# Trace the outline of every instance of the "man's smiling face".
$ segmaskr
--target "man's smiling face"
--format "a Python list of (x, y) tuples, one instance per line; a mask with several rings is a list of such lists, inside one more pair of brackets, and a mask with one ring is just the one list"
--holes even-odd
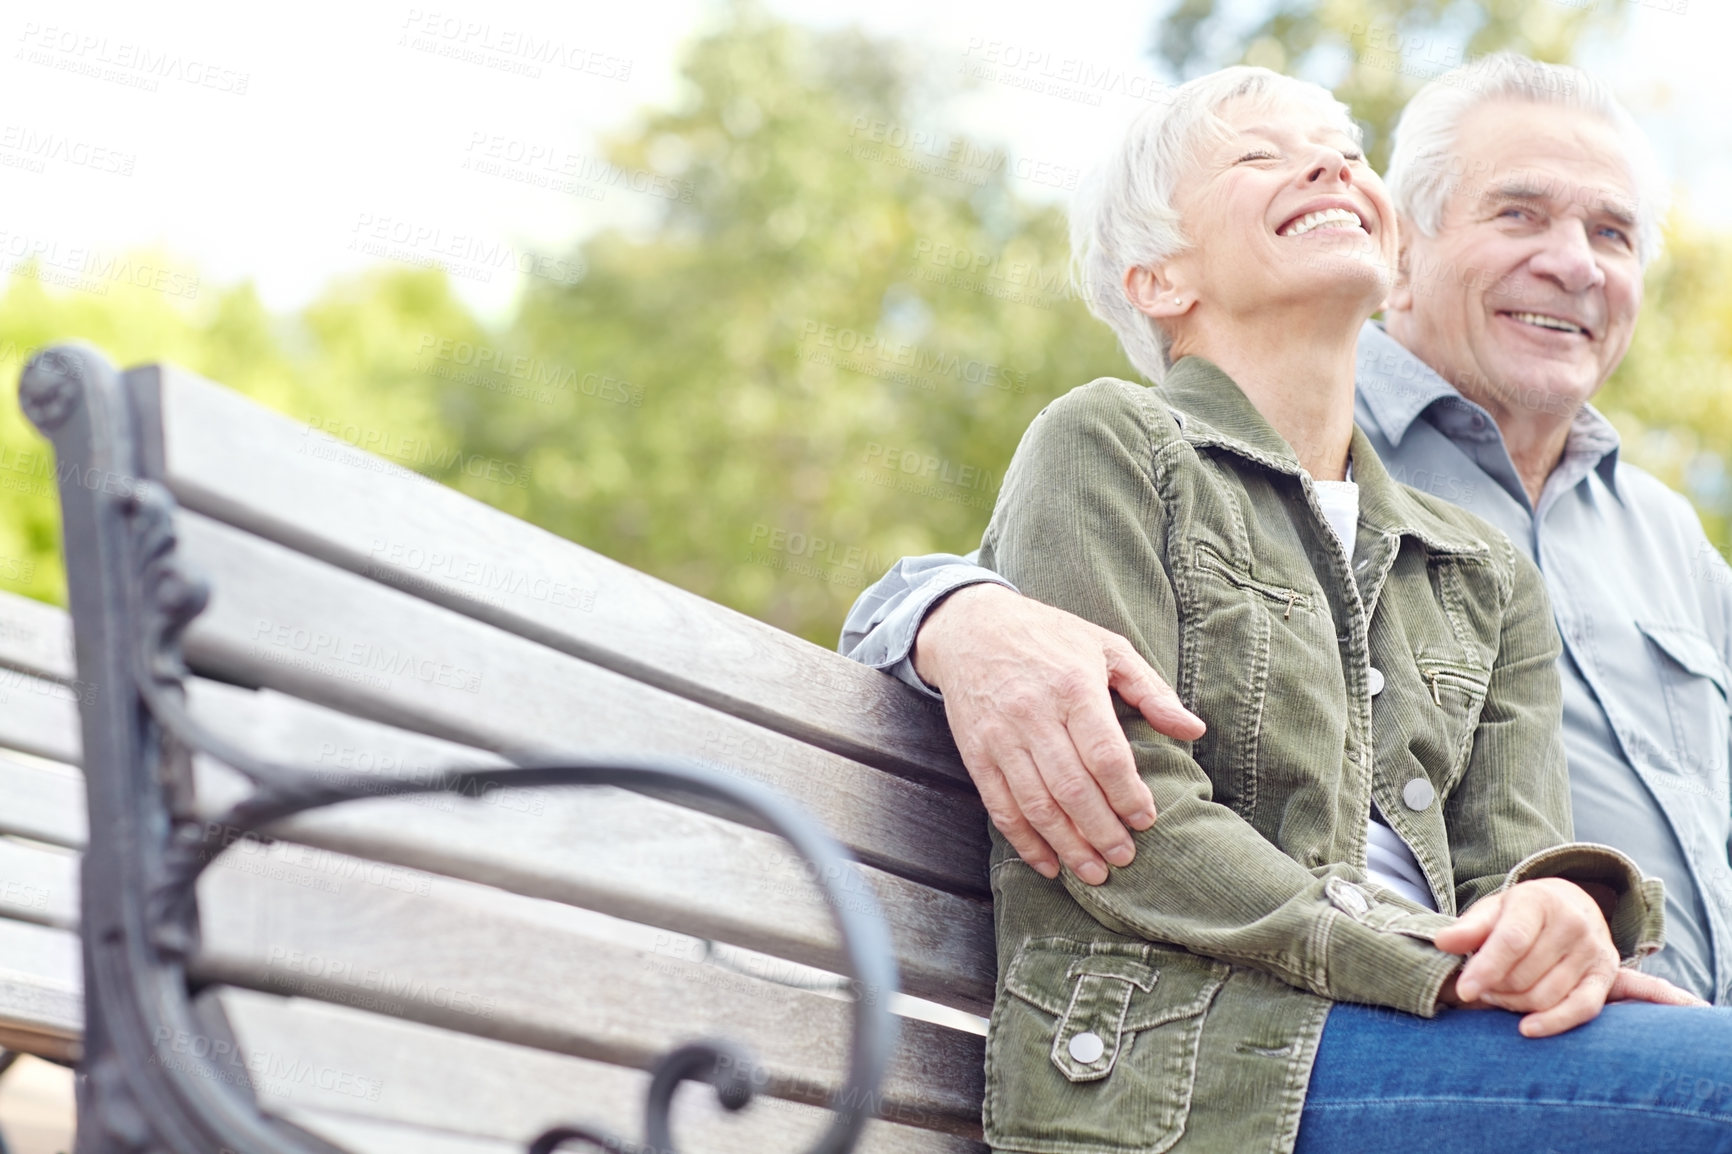
[(1403, 221), (1404, 266), (1389, 307), (1389, 331), (1448, 380), (1497, 414), (1519, 408), (1571, 413), (1601, 386), (1627, 352), (1642, 299), (1642, 271), (1636, 248), (1635, 188), (1622, 140), (1614, 127), (1593, 113), (1555, 105), (1492, 101), (1472, 109), (1459, 123), (1453, 152), (1466, 176), (1449, 193), (1438, 234), (1428, 238)]

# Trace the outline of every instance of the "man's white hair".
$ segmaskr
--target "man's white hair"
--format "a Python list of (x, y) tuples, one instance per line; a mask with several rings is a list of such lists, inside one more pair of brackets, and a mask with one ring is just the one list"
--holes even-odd
[[(1549, 64), (1508, 52), (1483, 57), (1431, 80), (1408, 102), (1398, 121), (1385, 183), (1403, 220), (1428, 237), (1437, 234), (1450, 196), (1466, 184), (1483, 182), (1494, 174), (1466, 172), (1455, 147), (1460, 123), (1473, 109), (1490, 102), (1513, 101), (1578, 109), (1603, 119), (1619, 133), (1636, 198), (1634, 247), (1644, 267), (1661, 249), (1661, 227), (1669, 199), (1669, 186), (1645, 134), (1603, 81), (1569, 65)], [(1565, 190), (1568, 196), (1580, 195), (1585, 190)]]
[(1152, 382), (1159, 383), (1169, 365), (1172, 336), (1130, 302), (1124, 287), (1125, 274), (1133, 267), (1158, 267), (1189, 246), (1172, 199), (1180, 174), (1194, 161), (1199, 146), (1212, 135), (1219, 140), (1228, 130), (1218, 110), (1238, 97), (1263, 102), (1289, 99), (1314, 102), (1340, 118), (1343, 129), (1357, 143), (1362, 136), (1347, 107), (1320, 86), (1257, 67), (1236, 66), (1199, 77), (1171, 91), (1168, 102), (1145, 110), (1131, 123), (1119, 147), (1079, 184), (1070, 211), (1071, 282), (1092, 313), (1113, 329), (1132, 364)]

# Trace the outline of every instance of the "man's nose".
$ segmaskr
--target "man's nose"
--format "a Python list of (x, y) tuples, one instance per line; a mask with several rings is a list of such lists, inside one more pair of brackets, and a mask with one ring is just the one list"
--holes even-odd
[(1567, 292), (1578, 293), (1598, 287), (1605, 283), (1605, 275), (1589, 243), (1587, 222), (1574, 219), (1557, 219), (1546, 233), (1541, 249), (1530, 261), (1530, 266), (1536, 274), (1551, 280)]

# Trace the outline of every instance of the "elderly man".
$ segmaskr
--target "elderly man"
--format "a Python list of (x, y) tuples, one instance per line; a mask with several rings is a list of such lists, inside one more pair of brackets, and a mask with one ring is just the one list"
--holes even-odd
[[(1657, 252), (1666, 189), (1639, 128), (1599, 81), (1577, 70), (1499, 54), (1430, 82), (1401, 116), (1387, 182), (1402, 220), (1402, 266), (1380, 327), (1370, 323), (1359, 340), (1356, 419), (1395, 478), (1457, 503), (1503, 529), (1543, 570), (1564, 644), (1560, 668), (1576, 837), (1621, 848), (1667, 886), (1667, 946), (1642, 967), (1715, 1003), (1732, 1004), (1732, 797), (1728, 783), (1728, 669), (1732, 659), (1732, 572), (1711, 545), (1685, 499), (1619, 458), (1617, 433), (1588, 402), (1625, 356), (1642, 301), (1642, 270)], [(1151, 796), (1137, 775), (1108, 690), (1171, 738), (1195, 739), (1204, 726), (1121, 637), (1025, 597), (965, 558), (940, 555), (903, 560), (857, 602), (843, 631), (842, 651), (943, 699), (959, 747), (993, 821), (1031, 866), (1054, 877), (1062, 864), (1093, 885), (1135, 854), (1129, 833), (1157, 821)]]

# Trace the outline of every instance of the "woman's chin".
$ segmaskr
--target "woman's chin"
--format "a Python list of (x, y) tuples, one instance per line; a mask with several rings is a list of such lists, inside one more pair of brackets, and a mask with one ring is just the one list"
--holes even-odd
[(1300, 299), (1321, 298), (1336, 302), (1365, 295), (1371, 300), (1373, 312), (1393, 285), (1393, 270), (1380, 251), (1368, 251), (1362, 246), (1335, 246), (1306, 254), (1301, 258), (1287, 263), (1291, 276), (1283, 278), (1285, 287)]

